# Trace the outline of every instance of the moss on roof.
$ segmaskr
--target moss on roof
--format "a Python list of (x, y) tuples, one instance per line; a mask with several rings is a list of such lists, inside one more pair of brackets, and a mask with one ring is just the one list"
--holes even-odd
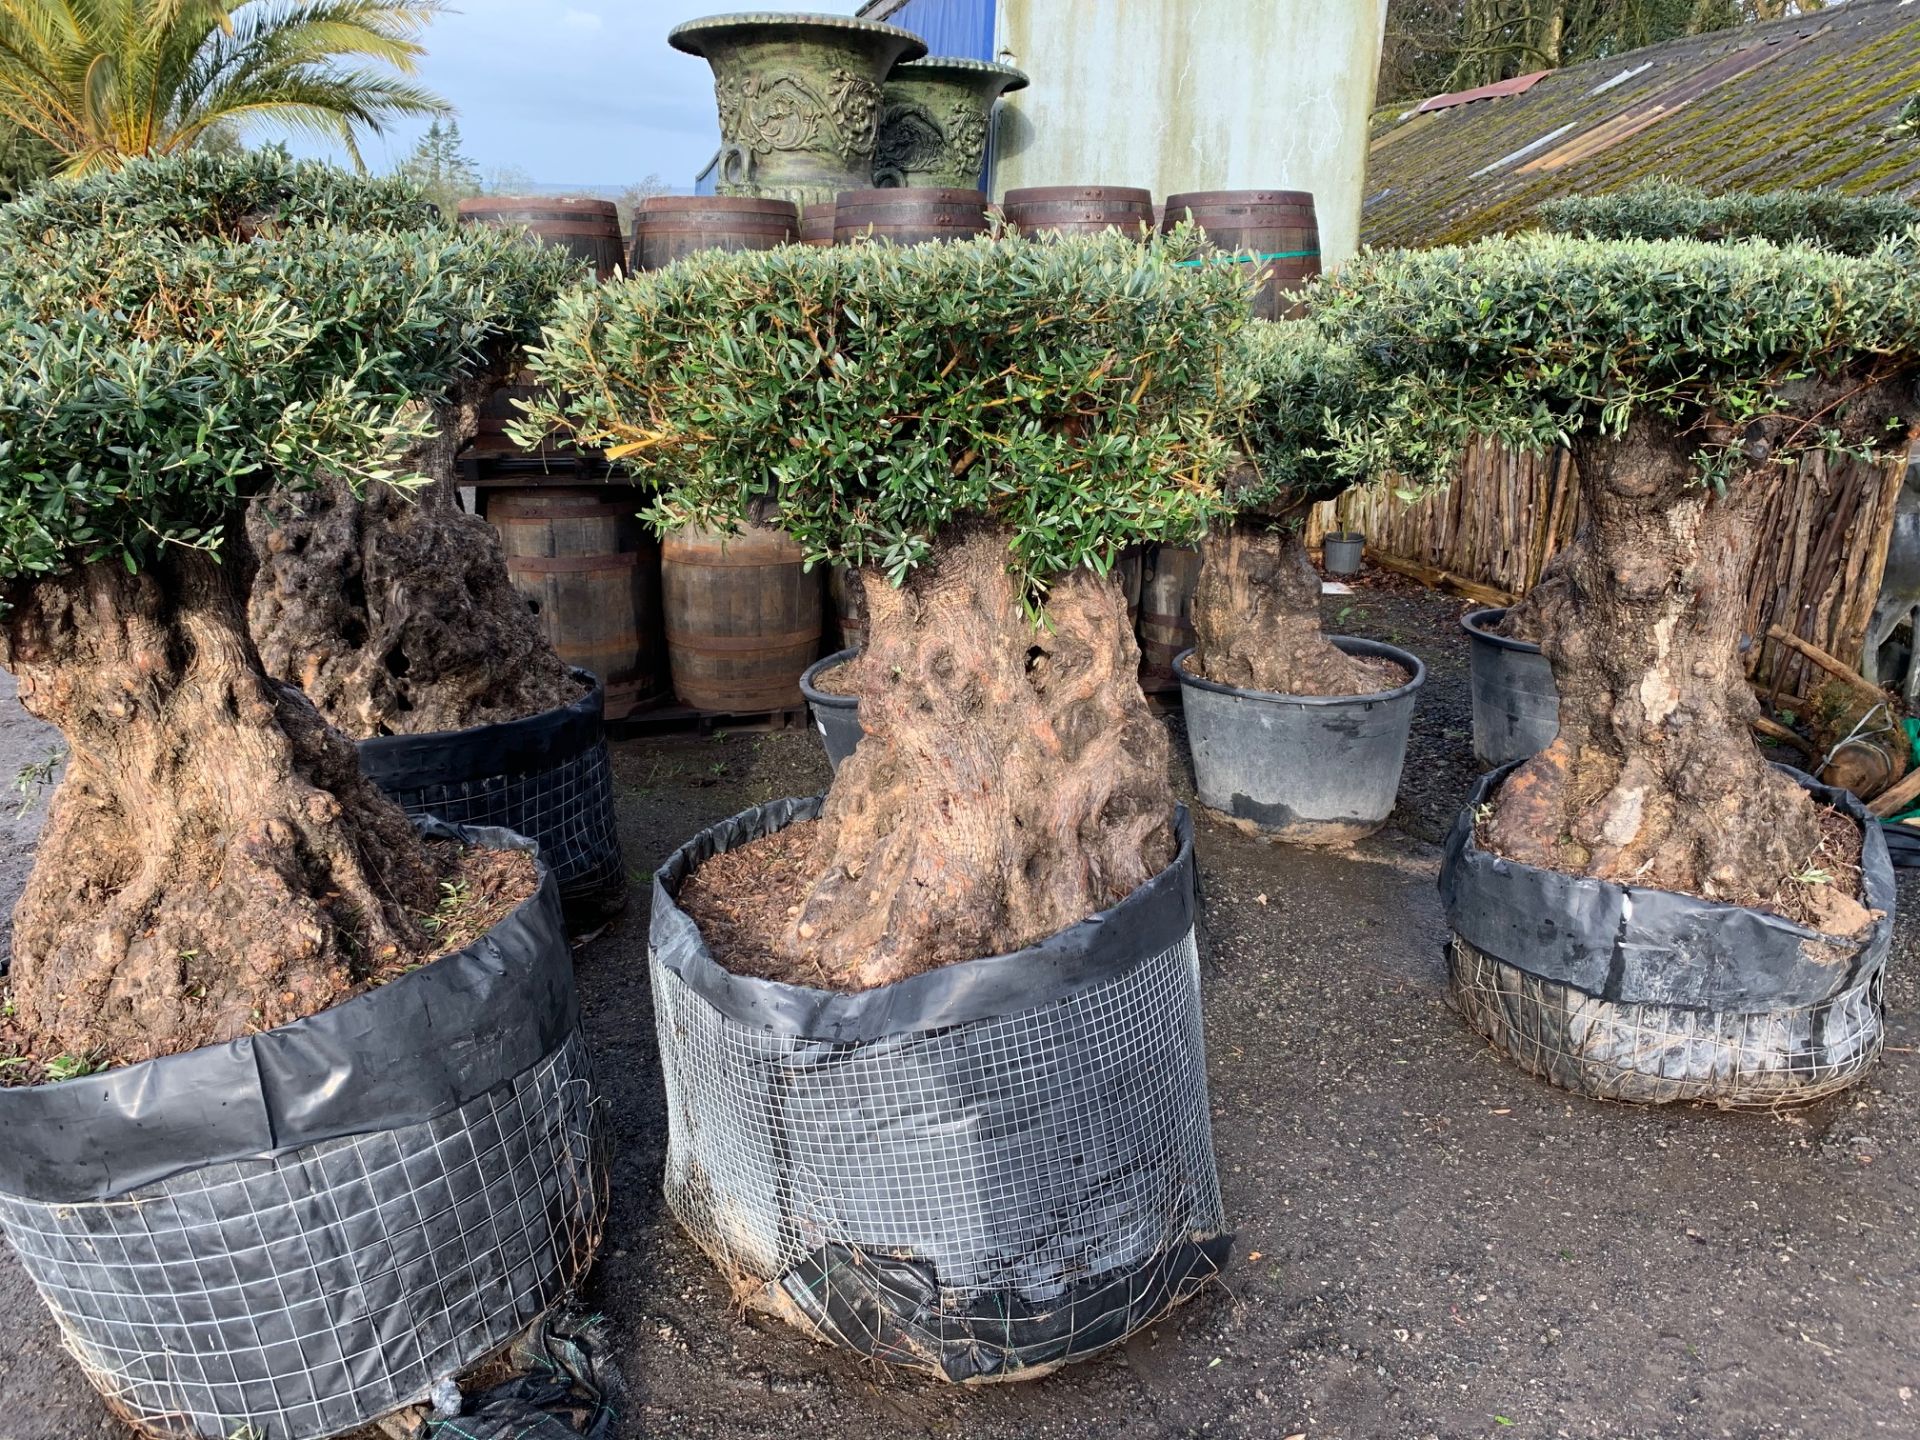
[(1607, 192), (1654, 175), (1674, 176), (1712, 190), (1830, 187), (1845, 191), (1911, 194), (1920, 189), (1920, 142), (1886, 137), (1905, 103), (1920, 92), (1920, 2), (1855, 0), (1816, 14), (1676, 41), (1557, 71), (1520, 96), (1483, 101), (1375, 126), (1362, 220), (1362, 239), (1370, 245), (1420, 246), (1455, 243), (1526, 225), (1536, 205), (1560, 195)]

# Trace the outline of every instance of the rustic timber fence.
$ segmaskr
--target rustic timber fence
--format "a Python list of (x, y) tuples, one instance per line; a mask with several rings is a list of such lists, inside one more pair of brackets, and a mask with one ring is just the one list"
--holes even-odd
[[(1873, 466), (1846, 456), (1816, 457), (1769, 499), (1748, 593), (1749, 675), (1776, 695), (1804, 696), (1821, 674), (1804, 656), (1765, 637), (1775, 624), (1854, 666), (1859, 664), (1882, 579), (1906, 461)], [(1316, 547), (1330, 530), (1361, 530), (1375, 558), (1431, 582), (1463, 582), (1467, 591), (1522, 595), (1538, 581), (1543, 565), (1571, 541), (1581, 518), (1577, 475), (1571, 457), (1562, 451), (1531, 457), (1486, 444), (1472, 448), (1452, 486), (1413, 502), (1400, 501), (1385, 487), (1360, 488), (1314, 510), (1307, 540)]]

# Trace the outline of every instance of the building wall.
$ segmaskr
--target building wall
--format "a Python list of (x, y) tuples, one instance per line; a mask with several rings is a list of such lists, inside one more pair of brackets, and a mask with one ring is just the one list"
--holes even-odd
[(1216, 188), (1293, 188), (1315, 194), (1325, 258), (1336, 263), (1356, 250), (1369, 132), (1387, 0), (997, 0), (997, 58), (1027, 70), (1033, 85), (1002, 102), (995, 152), (995, 190), (1027, 185), (1110, 184), (1150, 187), (1156, 195)]
[(928, 43), (929, 55), (980, 60), (994, 59), (995, 0), (880, 0), (862, 7), (861, 16), (906, 28), (921, 36)]

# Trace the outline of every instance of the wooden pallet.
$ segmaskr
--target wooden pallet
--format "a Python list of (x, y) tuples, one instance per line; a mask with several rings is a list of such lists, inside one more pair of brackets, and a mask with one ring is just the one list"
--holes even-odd
[(708, 736), (721, 731), (768, 732), (811, 729), (813, 720), (805, 703), (773, 710), (731, 713), (704, 711), (668, 699), (644, 704), (624, 718), (607, 723), (609, 732), (616, 739), (666, 734), (692, 734)]

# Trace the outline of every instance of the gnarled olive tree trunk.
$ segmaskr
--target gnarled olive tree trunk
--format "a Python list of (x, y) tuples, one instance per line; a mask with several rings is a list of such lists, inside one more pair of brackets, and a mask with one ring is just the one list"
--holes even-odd
[(1560, 693), (1560, 730), (1553, 744), (1518, 769), (1502, 787), (1482, 837), (1494, 850), (1523, 863), (1738, 903), (1778, 906), (1791, 886), (1800, 909), (1837, 933), (1849, 933), (1866, 919), (1865, 910), (1830, 886), (1801, 884), (1792, 878), (1817, 869), (1822, 830), (1807, 792), (1766, 762), (1748, 727), (1757, 710), (1739, 653), (1757, 521), (1781, 468), (1764, 465), (1736, 478), (1722, 497), (1705, 484), (1691, 463), (1696, 440), (1643, 421), (1620, 438), (1586, 437), (1575, 447), (1588, 511), (1583, 530), (1530, 610)]
[(60, 728), (69, 748), (68, 772), (54, 797), (31, 877), (16, 908), (11, 977), (15, 1030), (42, 1061), (63, 1054), (129, 1062), (227, 1040), (316, 1012), (346, 997), (372, 967), (427, 947), (416, 917), (436, 904), (436, 878), (405, 815), (361, 777), (353, 750), (300, 696), (266, 677), (247, 633), (232, 570), (199, 553), (172, 550), (150, 572), (131, 577), (115, 560), (16, 587), (4, 623), (6, 658), (28, 711)]
[(1045, 626), (1034, 628), (1008, 569), (1007, 533), (977, 524), (945, 536), (936, 560), (897, 589), (876, 572), (864, 573), (871, 628), (857, 679), (865, 740), (838, 773), (829, 794), (813, 859), (817, 879), (784, 940), (789, 956), (868, 988), (953, 961), (1013, 951), (1058, 932), (1119, 900), (1170, 863), (1175, 849), (1168, 740), (1138, 688), (1138, 651), (1118, 584), (1085, 571), (1060, 578), (1048, 593)]
[(1202, 545), (1203, 564), (1191, 606), (1197, 648), (1190, 664), (1198, 675), (1215, 683), (1276, 694), (1316, 696), (1363, 695), (1397, 687), (1407, 679), (1391, 662), (1347, 655), (1326, 638), (1321, 629), (1321, 582), (1307, 555), (1299, 514), (1277, 521), (1247, 516), (1209, 535)]
[(259, 565), (248, 611), (251, 629), (269, 673), (299, 686), (332, 724), (354, 739), (453, 730), (523, 718), (573, 701), (580, 690), (509, 578), (493, 527), (458, 508), (453, 456), (474, 430), (482, 386), (468, 385), (454, 402), (435, 407), (435, 437), (400, 465), (430, 478), (427, 487), (408, 493), (377, 484), (359, 496), (344, 480), (332, 479), (313, 491), (275, 494), (253, 504), (247, 530)]

